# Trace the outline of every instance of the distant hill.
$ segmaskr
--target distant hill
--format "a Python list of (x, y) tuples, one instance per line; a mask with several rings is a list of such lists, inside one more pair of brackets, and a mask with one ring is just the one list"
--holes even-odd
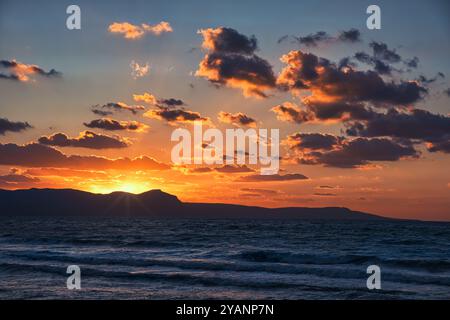
[(0, 207), (2, 216), (106, 216), (168, 218), (239, 218), (262, 219), (276, 218), (283, 219), (315, 219), (350, 220), (378, 220), (386, 218), (341, 207), (308, 208), (304, 207), (269, 208), (216, 203), (183, 203), (175, 196), (159, 190), (152, 190), (139, 194), (132, 194), (124, 192), (115, 192), (108, 194), (97, 194), (71, 189), (33, 189), (9, 191), (0, 189)]

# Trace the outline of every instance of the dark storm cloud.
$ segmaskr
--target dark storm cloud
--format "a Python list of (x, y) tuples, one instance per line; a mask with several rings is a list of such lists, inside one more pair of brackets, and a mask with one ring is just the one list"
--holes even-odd
[(351, 102), (367, 102), (376, 105), (384, 104), (405, 105), (414, 103), (422, 99), (424, 95), (428, 92), (426, 88), (413, 81), (386, 82), (376, 71), (360, 71), (353, 69), (341, 70), (333, 63), (325, 59), (320, 58), (312, 54), (299, 51), (291, 51), (280, 59), (287, 65), (280, 74), (277, 81), (280, 87), (286, 90), (308, 90), (314, 93), (303, 101), (312, 106), (315, 102), (322, 100), (348, 103)]
[(346, 121), (351, 119), (354, 120), (367, 120), (372, 118), (376, 114), (371, 108), (367, 107), (362, 104), (358, 103), (332, 102), (317, 102), (308, 106), (308, 111), (313, 114), (315, 120), (322, 121), (333, 120), (337, 120)]
[(366, 165), (376, 161), (397, 161), (405, 157), (418, 157), (418, 152), (410, 145), (404, 145), (386, 138), (375, 138), (371, 139), (365, 138), (357, 138), (352, 140), (344, 140), (332, 150), (328, 151), (315, 151), (303, 153), (298, 159), (299, 163), (308, 164), (319, 164), (330, 167), (347, 168), (353, 168)]
[(433, 152), (437, 152), (450, 153), (450, 135), (448, 136), (447, 136), (445, 140), (434, 142), (429, 143), (427, 146), (428, 151)]
[(120, 121), (112, 119), (106, 118), (98, 119), (93, 120), (88, 123), (84, 123), (85, 126), (89, 128), (95, 128), (112, 131), (124, 130), (133, 131), (138, 131), (136, 132), (144, 131), (148, 126), (142, 123), (135, 121)]
[(57, 133), (50, 136), (44, 136), (39, 138), (38, 141), (41, 144), (53, 146), (66, 147), (78, 147), (94, 149), (124, 148), (128, 146), (127, 142), (118, 137), (112, 137), (100, 134), (95, 133), (90, 131), (85, 131), (80, 134), (80, 136), (75, 138), (70, 138), (66, 135), (62, 133)]
[(388, 64), (379, 59), (375, 58), (364, 52), (359, 52), (355, 53), (354, 58), (360, 62), (371, 65), (373, 66), (375, 71), (382, 75), (391, 75), (391, 74), (394, 69)]
[(306, 106), (306, 109), (301, 109), (297, 106), (291, 103), (286, 103), (276, 106), (271, 109), (277, 116), (279, 120), (284, 121), (295, 122), (299, 124), (307, 122), (323, 122), (337, 120), (341, 121), (358, 120), (366, 120), (370, 119), (377, 114), (372, 108), (364, 106), (365, 105), (357, 103), (331, 102), (316, 102)]
[(9, 120), (5, 118), (0, 118), (0, 135), (4, 135), (7, 132), (18, 132), (26, 130), (32, 128), (32, 126), (27, 122), (14, 122)]
[(275, 76), (271, 65), (265, 60), (254, 53), (257, 48), (257, 42), (255, 36), (249, 37), (238, 33), (235, 29), (220, 27), (215, 29), (210, 29), (200, 30), (199, 32), (203, 37), (202, 47), (208, 51), (200, 63), (199, 68), (196, 72), (196, 76), (206, 78), (211, 82), (219, 86), (224, 85), (242, 90), (245, 96), (267, 97), (265, 90), (271, 89), (275, 87)]
[(28, 167), (63, 168), (84, 169), (94, 169), (105, 170), (109, 169), (126, 170), (161, 170), (168, 169), (171, 167), (152, 158), (145, 156), (138, 157), (133, 159), (126, 158), (110, 159), (103, 157), (94, 156), (66, 155), (52, 147), (45, 145), (35, 143), (24, 145), (11, 144), (0, 144), (0, 165), (10, 165)]
[(16, 81), (20, 81), (19, 77), (16, 75), (11, 74), (7, 75), (7, 74), (0, 73), (0, 79), (3, 79)]
[(271, 65), (265, 60), (256, 55), (246, 56), (238, 54), (232, 54), (212, 53), (205, 56), (200, 65), (199, 69), (196, 74), (199, 76), (205, 77), (211, 82), (220, 85), (225, 85), (242, 89), (246, 96), (252, 96), (267, 97), (265, 90), (275, 87), (275, 76)]
[(342, 69), (347, 67), (354, 68), (356, 67), (356, 64), (353, 62), (351, 57), (345, 57), (341, 59), (340, 60), (338, 64), (338, 69)]
[(249, 37), (239, 33), (239, 32), (231, 28), (224, 27), (220, 27), (215, 29), (203, 29), (198, 32), (203, 35), (204, 38), (203, 47), (219, 53), (228, 53), (249, 55), (253, 54), (258, 47), (257, 40), (255, 36), (253, 35)]
[(445, 115), (435, 114), (425, 110), (417, 109), (413, 109), (409, 111), (399, 111), (391, 108), (386, 114), (378, 114), (368, 121), (364, 122), (356, 122), (349, 124), (346, 131), (348, 135), (355, 136), (373, 137), (384, 136), (411, 139), (416, 139), (424, 141), (430, 141), (441, 140), (446, 136), (450, 135), (450, 117)]
[(296, 133), (289, 136), (287, 140), (288, 145), (293, 149), (298, 149), (303, 150), (301, 149), (322, 150), (331, 150), (343, 140), (343, 137), (338, 137), (330, 134), (312, 133)]

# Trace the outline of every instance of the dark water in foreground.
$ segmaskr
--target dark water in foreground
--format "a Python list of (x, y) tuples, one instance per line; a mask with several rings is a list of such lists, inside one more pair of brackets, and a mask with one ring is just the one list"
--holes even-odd
[[(0, 299), (29, 299), (75, 298), (104, 299), (329, 299), (450, 299), (450, 223), (386, 222), (273, 221), (203, 220), (171, 220), (119, 219), (103, 220), (23, 219), (1, 218), (0, 223)], [(375, 263), (381, 267), (382, 290), (370, 291), (366, 288), (366, 267)], [(66, 288), (66, 267), (72, 263), (81, 267), (81, 291), (71, 291)]]

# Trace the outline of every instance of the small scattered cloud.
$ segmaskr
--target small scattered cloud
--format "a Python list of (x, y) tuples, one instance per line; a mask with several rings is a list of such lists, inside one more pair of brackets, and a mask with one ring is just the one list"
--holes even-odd
[(27, 64), (14, 60), (0, 60), (0, 79), (4, 79), (22, 82), (29, 82), (35, 80), (31, 77), (34, 75), (50, 78), (60, 77), (62, 74), (54, 69), (47, 71), (36, 65)]
[(218, 120), (223, 123), (234, 124), (232, 125), (239, 126), (246, 126), (255, 128), (257, 124), (257, 122), (255, 119), (248, 116), (241, 112), (236, 113), (232, 113), (221, 111), (220, 111), (218, 115)]
[(144, 94), (133, 94), (133, 97), (134, 101), (139, 102), (144, 102), (149, 104), (150, 105), (156, 106), (160, 108), (168, 108), (185, 106), (186, 104), (183, 100), (174, 98), (161, 98), (159, 99), (154, 95), (150, 93), (146, 92), (142, 93)]
[(141, 122), (133, 121), (121, 121), (109, 118), (103, 118), (101, 119), (96, 119), (84, 124), (87, 128), (94, 128), (112, 131), (117, 131), (124, 130), (138, 132), (145, 132), (149, 127)]
[(282, 175), (278, 174), (270, 175), (261, 175), (257, 174), (245, 176), (243, 176), (236, 180), (236, 181), (241, 182), (267, 182), (273, 181), (271, 182), (282, 181), (305, 180), (310, 179), (304, 175), (296, 173), (297, 174), (288, 174)]
[[(340, 31), (336, 36), (332, 36), (328, 34), (328, 33), (324, 31), (320, 31), (303, 36), (294, 36), (294, 39), (301, 45), (307, 47), (317, 47), (319, 44), (324, 43), (340, 42), (353, 43), (362, 41), (361, 38), (361, 34), (359, 30), (354, 28), (350, 28), (352, 29)], [(284, 38), (281, 42), (285, 40)]]
[(136, 61), (132, 60), (130, 64), (131, 72), (133, 79), (137, 79), (145, 76), (149, 73), (150, 67), (148, 62), (143, 65), (139, 65)]
[(142, 38), (145, 34), (149, 33), (158, 36), (164, 33), (168, 33), (173, 32), (171, 25), (165, 21), (161, 21), (160, 23), (153, 25), (146, 24), (144, 23), (140, 25), (135, 25), (131, 23), (127, 22), (115, 22), (108, 26), (108, 30), (109, 32), (118, 34), (123, 35), (124, 39), (134, 40)]
[(126, 103), (120, 102), (111, 102), (101, 105), (95, 105), (91, 107), (91, 111), (95, 114), (102, 116), (106, 116), (111, 115), (116, 111), (128, 111), (132, 113), (132, 114), (136, 114), (140, 111), (145, 110), (145, 107), (138, 105), (127, 105)]
[(289, 101), (271, 108), (271, 111), (276, 114), (278, 120), (282, 121), (299, 123), (299, 124), (304, 122), (311, 121), (313, 116), (311, 113), (301, 110), (297, 105)]
[(392, 71), (400, 72), (404, 71), (393, 67), (392, 64), (397, 64), (401, 62), (408, 68), (407, 71), (411, 71), (411, 69), (418, 69), (419, 59), (415, 57), (407, 59), (402, 58), (396, 51), (395, 49), (390, 49), (386, 43), (373, 41), (369, 45), (372, 49), (372, 54), (368, 54), (364, 52), (357, 52), (353, 57), (360, 62), (373, 66), (375, 71), (376, 71), (380, 74), (387, 75), (391, 75)]
[(152, 105), (156, 105), (158, 100), (157, 99), (154, 95), (153, 95), (149, 93), (145, 92), (142, 94), (133, 94), (133, 97), (134, 101), (139, 102), (144, 102)]
[(0, 118), (0, 135), (5, 135), (6, 132), (19, 132), (32, 128), (32, 126), (27, 122), (17, 122), (11, 121), (5, 118)]
[(322, 185), (321, 185), (316, 188), (321, 189), (337, 189), (341, 187), (337, 186), (323, 185)]
[(148, 110), (143, 116), (152, 119), (163, 120), (167, 122), (172, 125), (179, 124), (192, 123), (196, 121), (201, 121), (205, 124), (210, 124), (211, 120), (207, 117), (203, 117), (198, 112), (187, 110), (180, 108), (159, 107), (161, 108)]
[(402, 57), (393, 49), (389, 49), (387, 45), (387, 44), (380, 42), (373, 41), (368, 45), (372, 48), (373, 52), (373, 56), (378, 59), (386, 61), (390, 63), (397, 63), (401, 61)]
[(295, 38), (298, 42), (298, 43), (307, 47), (315, 47), (321, 42), (328, 41), (332, 39), (332, 37), (325, 32), (323, 31), (317, 31), (319, 32), (308, 34), (310, 35), (295, 37)]
[(281, 36), (279, 39), (278, 37), (277, 43), (280, 44), (284, 42), (289, 39), (289, 35), (285, 35)]
[(156, 109), (152, 109), (144, 113), (144, 117), (152, 119), (162, 120), (167, 122), (171, 125), (190, 123), (197, 121), (201, 121), (205, 124), (210, 125), (211, 123), (210, 118), (201, 116), (200, 113), (183, 108), (186, 104), (183, 100), (174, 98), (158, 98), (154, 95), (145, 91), (143, 94), (134, 94), (133, 99), (138, 102), (144, 102), (156, 107)]
[(361, 42), (361, 34), (359, 30), (354, 28), (350, 28), (352, 29), (342, 31), (338, 34), (337, 39), (341, 40), (340, 41), (353, 43), (356, 42)]
[(323, 196), (327, 197), (332, 196), (337, 196), (337, 194), (331, 193), (315, 193), (312, 195), (317, 196)]
[(216, 171), (222, 173), (241, 173), (254, 172), (254, 170), (245, 165), (223, 165), (225, 166), (213, 168)]
[(4, 175), (0, 175), (0, 183), (6, 184), (9, 185), (13, 185), (25, 183), (29, 184), (30, 183), (35, 183), (40, 182), (40, 179), (20, 172), (21, 171), (15, 168), (14, 168), (12, 169), (11, 169), (9, 174)]
[(242, 188), (239, 190), (246, 192), (255, 193), (268, 196), (272, 195), (276, 195), (280, 193), (280, 191), (276, 190), (267, 189), (253, 188)]

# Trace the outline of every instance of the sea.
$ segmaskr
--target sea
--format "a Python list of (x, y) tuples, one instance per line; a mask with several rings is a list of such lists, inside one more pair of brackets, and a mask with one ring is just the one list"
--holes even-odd
[[(450, 299), (450, 223), (400, 221), (253, 220), (212, 220), (191, 219), (165, 220), (126, 218), (77, 219), (73, 218), (14, 218), (2, 217), (0, 221), (0, 299), (289, 299)], [(80, 272), (80, 289), (68, 289), (67, 280), (72, 274), (67, 272), (70, 265), (78, 265)], [(379, 289), (368, 289), (367, 280), (372, 274), (366, 270), (372, 265), (379, 266)]]

